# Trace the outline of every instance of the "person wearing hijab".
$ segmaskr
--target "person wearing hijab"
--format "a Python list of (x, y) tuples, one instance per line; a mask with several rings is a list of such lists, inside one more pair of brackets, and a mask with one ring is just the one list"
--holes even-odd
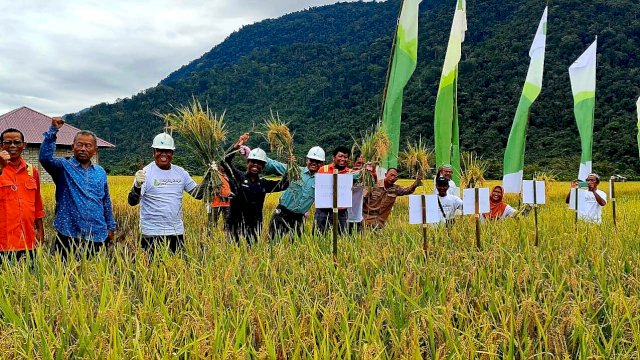
[(499, 185), (493, 187), (490, 197), (490, 213), (484, 213), (483, 216), (485, 219), (494, 220), (500, 220), (516, 215), (516, 210), (512, 207), (503, 201), (504, 188)]

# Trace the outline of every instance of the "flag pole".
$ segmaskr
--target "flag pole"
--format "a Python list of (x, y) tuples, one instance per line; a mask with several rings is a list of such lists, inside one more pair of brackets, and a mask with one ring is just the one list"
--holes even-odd
[(388, 64), (387, 69), (385, 83), (384, 87), (381, 101), (379, 121), (382, 121), (384, 115), (384, 111), (390, 76), (395, 51), (395, 47), (397, 39), (397, 35), (399, 27), (400, 22), (400, 18), (405, 0), (402, 0), (400, 4), (400, 10), (398, 16), (396, 20), (396, 25), (392, 41)]

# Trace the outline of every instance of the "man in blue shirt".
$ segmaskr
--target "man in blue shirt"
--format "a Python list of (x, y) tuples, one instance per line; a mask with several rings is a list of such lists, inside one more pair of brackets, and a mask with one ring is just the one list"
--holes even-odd
[[(315, 146), (308, 151), (306, 162), (306, 167), (301, 167), (301, 181), (290, 182), (289, 186), (283, 193), (280, 198), (269, 225), (269, 234), (272, 239), (277, 235), (284, 235), (292, 231), (299, 236), (302, 234), (304, 218), (305, 213), (310, 209), (313, 204), (315, 196), (315, 175), (319, 168), (324, 165), (325, 157), (325, 152), (321, 147)], [(283, 176), (287, 170), (287, 165), (272, 159), (268, 159), (264, 169), (264, 174), (275, 174)]]
[(52, 124), (48, 131), (44, 133), (44, 139), (41, 145), (39, 160), (45, 170), (51, 175), (56, 186), (56, 202), (54, 227), (57, 231), (57, 237), (53, 248), (65, 259), (70, 249), (80, 247), (94, 253), (112, 240), (116, 225), (113, 215), (106, 174), (105, 170), (98, 165), (92, 164), (91, 160), (97, 149), (97, 138), (91, 131), (80, 131), (75, 136), (72, 147), (74, 157), (67, 159), (54, 157), (58, 130), (64, 125), (64, 120), (58, 117), (52, 119)]

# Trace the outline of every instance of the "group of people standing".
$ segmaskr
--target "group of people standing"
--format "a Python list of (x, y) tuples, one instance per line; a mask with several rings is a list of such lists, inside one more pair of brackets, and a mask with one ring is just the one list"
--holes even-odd
[[(268, 226), (268, 238), (303, 234), (304, 222), (315, 200), (315, 180), (317, 174), (353, 174), (357, 180), (363, 171), (371, 171), (376, 185), (365, 190), (362, 197), (362, 225), (374, 229), (385, 227), (396, 199), (413, 193), (423, 182), (419, 175), (409, 187), (397, 186), (398, 170), (392, 167), (379, 176), (371, 165), (358, 164), (356, 169), (349, 168), (350, 149), (342, 146), (335, 148), (330, 162), (325, 164), (325, 152), (320, 146), (313, 146), (307, 153), (305, 166), (300, 167), (301, 179), (294, 181), (287, 179), (287, 164), (271, 159), (261, 148), (249, 149), (246, 145), (250, 134), (242, 134), (222, 163), (211, 168), (199, 186), (185, 169), (172, 163), (175, 150), (174, 140), (168, 133), (162, 133), (153, 138), (152, 149), (153, 161), (137, 172), (127, 199), (130, 206), (140, 205), (141, 247), (151, 253), (158, 246), (167, 246), (172, 252), (184, 247), (184, 224), (182, 218), (183, 193), (202, 200), (213, 170), (219, 172), (223, 187), (210, 204), (216, 214), (224, 214), (224, 230), (237, 242), (245, 240), (250, 244), (258, 240), (263, 222), (263, 208), (266, 195), (273, 192), (282, 192)], [(95, 252), (113, 240), (116, 227), (105, 169), (91, 161), (97, 150), (97, 136), (88, 130), (76, 133), (72, 146), (73, 156), (69, 158), (54, 157), (57, 134), (65, 121), (57, 116), (44, 136), (38, 160), (54, 180), (56, 202), (53, 226), (56, 232), (53, 250), (66, 258), (70, 250), (80, 248)], [(16, 129), (6, 129), (1, 133), (2, 147), (0, 155), (0, 252), (23, 256), (44, 239), (44, 213), (40, 189), (40, 176), (37, 169), (21, 157), (26, 145), (23, 133)], [(456, 186), (451, 179), (453, 168), (447, 165), (439, 167), (434, 183), (443, 222), (452, 221), (463, 204)], [(582, 209), (581, 218), (597, 222), (601, 221), (601, 207), (606, 204), (606, 193), (596, 189), (600, 178), (592, 173), (587, 179), (589, 197), (587, 209)], [(491, 212), (483, 215), (484, 219), (497, 220), (513, 216), (517, 211), (502, 200), (504, 190), (496, 185), (490, 194)], [(333, 209), (315, 208), (313, 230), (323, 234), (331, 227)], [(340, 234), (346, 232), (350, 209), (340, 207), (338, 214)], [(238, 152), (246, 157), (246, 170), (240, 170), (232, 162)], [(283, 176), (281, 180), (266, 180), (265, 175)]]

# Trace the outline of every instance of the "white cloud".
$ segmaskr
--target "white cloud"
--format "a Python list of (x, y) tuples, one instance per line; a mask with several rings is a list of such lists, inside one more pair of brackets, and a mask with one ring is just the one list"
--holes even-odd
[(0, 3), (0, 110), (1, 114), (21, 106), (27, 106), (49, 115), (56, 115), (74, 112), (101, 102), (112, 102), (117, 98), (124, 98), (155, 85), (171, 72), (197, 58), (225, 39), (229, 34), (244, 25), (296, 11), (336, 2), (336, 0), (188, 0), (100, 1), (92, 0), (59, 1), (32, 0)]

